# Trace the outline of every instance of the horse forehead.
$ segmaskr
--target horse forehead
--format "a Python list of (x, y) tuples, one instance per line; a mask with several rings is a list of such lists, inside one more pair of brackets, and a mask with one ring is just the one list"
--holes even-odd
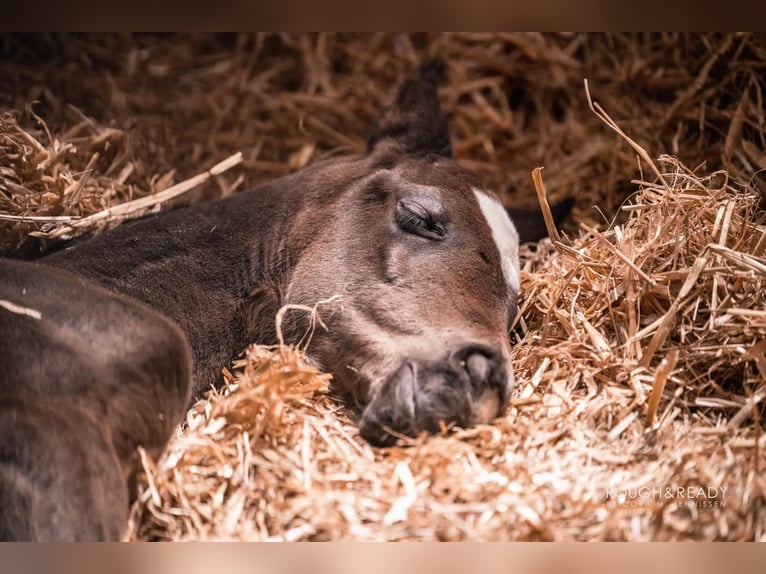
[(507, 284), (514, 292), (518, 293), (520, 287), (519, 256), (519, 236), (505, 209), (495, 197), (480, 189), (474, 187), (473, 192), (478, 202), (483, 216), (490, 229), (492, 238), (500, 256), (502, 270)]
[(415, 169), (399, 166), (391, 170), (382, 170), (377, 173), (386, 173), (396, 187), (405, 190), (422, 193), (442, 198), (446, 200), (470, 189), (470, 186), (466, 186), (461, 180), (459, 175), (443, 167), (429, 170), (427, 166), (417, 165)]
[(469, 187), (466, 194), (460, 193), (465, 189), (465, 183), (458, 178), (446, 178), (433, 184), (417, 183), (413, 181), (400, 169), (394, 169), (391, 175), (397, 186), (429, 195), (442, 198), (446, 203), (459, 204), (470, 213), (475, 208), (471, 204), (473, 200), (472, 195), (478, 203), (480, 214), (489, 229), (491, 237), (500, 257), (502, 271), (508, 288), (516, 293), (520, 290), (519, 235), (505, 209), (495, 196), (486, 191), (474, 186)]

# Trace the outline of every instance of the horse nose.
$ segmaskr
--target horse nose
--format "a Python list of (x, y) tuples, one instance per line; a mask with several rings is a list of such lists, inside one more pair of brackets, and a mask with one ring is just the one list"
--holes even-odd
[(507, 399), (513, 379), (511, 370), (500, 351), (486, 346), (471, 344), (462, 347), (439, 360), (406, 360), (386, 382), (365, 409), (360, 422), (361, 435), (370, 443), (382, 446), (393, 444), (396, 434), (415, 437), (421, 432), (437, 433), (451, 422), (464, 427), (492, 421), (499, 413)]
[(472, 386), (476, 387), (489, 380), (493, 369), (496, 366), (494, 361), (481, 352), (473, 352), (464, 360), (464, 367), (470, 378)]
[(455, 354), (454, 360), (458, 361), (459, 366), (467, 375), (468, 383), (466, 389), (471, 396), (472, 423), (489, 423), (499, 414), (511, 391), (514, 383), (512, 369), (506, 363), (501, 352), (482, 345), (468, 345)]
[(480, 393), (487, 388), (499, 391), (502, 399), (509, 393), (512, 382), (510, 378), (510, 367), (506, 363), (501, 352), (485, 345), (477, 344), (471, 344), (462, 347), (452, 355), (451, 361), (466, 373), (470, 382), (471, 388), (474, 394)]

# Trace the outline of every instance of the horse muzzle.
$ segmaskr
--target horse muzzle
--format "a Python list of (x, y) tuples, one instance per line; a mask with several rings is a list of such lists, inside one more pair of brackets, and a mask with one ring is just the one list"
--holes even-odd
[(451, 425), (466, 427), (489, 422), (500, 414), (507, 401), (513, 386), (512, 369), (501, 353), (483, 345), (470, 344), (450, 353), (446, 359), (435, 361), (409, 359), (404, 361), (397, 370), (382, 386), (363, 411), (360, 423), (360, 435), (375, 446), (391, 446), (399, 436), (416, 437), (421, 433), (436, 434)]

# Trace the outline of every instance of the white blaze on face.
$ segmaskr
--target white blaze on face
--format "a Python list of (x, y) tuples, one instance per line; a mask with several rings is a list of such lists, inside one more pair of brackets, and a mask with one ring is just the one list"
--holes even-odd
[(515, 293), (519, 293), (520, 283), (519, 242), (519, 236), (505, 209), (496, 198), (478, 189), (473, 189), (478, 201), (485, 219), (491, 230), (492, 236), (500, 255), (502, 270), (508, 285)]

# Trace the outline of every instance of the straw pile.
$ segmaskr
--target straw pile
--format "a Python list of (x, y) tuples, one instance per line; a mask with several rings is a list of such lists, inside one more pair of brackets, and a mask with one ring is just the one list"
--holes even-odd
[[(508, 411), (495, 424), (416, 440), (410, 446), (375, 450), (363, 442), (345, 410), (326, 394), (328, 377), (305, 363), (302, 349), (252, 347), (219, 391), (193, 407), (162, 459), (143, 459), (147, 478), (133, 511), (130, 539), (385, 540), (597, 540), (764, 539), (761, 402), (766, 392), (766, 228), (757, 193), (766, 145), (762, 98), (766, 37), (745, 35), (463, 35), (164, 37), (97, 36), (3, 39), (6, 73), (0, 103), (18, 112), (3, 117), (2, 146), (22, 145), (22, 152), (0, 156), (0, 200), (7, 215), (86, 215), (125, 199), (150, 194), (184, 180), (240, 150), (245, 161), (230, 172), (212, 177), (200, 195), (212, 197), (294, 169), (321, 155), (362, 149), (366, 125), (406, 70), (424, 57), (440, 55), (450, 62), (450, 82), (440, 93), (453, 126), (456, 156), (512, 203), (533, 202), (531, 170), (540, 165), (551, 196), (576, 195), (578, 206), (561, 243), (542, 242), (524, 249), (520, 319), (514, 331), (514, 361), (519, 387)], [(609, 119), (592, 113), (581, 82), (586, 76), (596, 98), (637, 145), (609, 129)], [(90, 117), (88, 137), (65, 154), (53, 155), (71, 140), (72, 115)], [(127, 134), (112, 144), (110, 160), (89, 144), (106, 128)], [(5, 251), (14, 253), (28, 229), (9, 221), (2, 229)], [(42, 83), (32, 71), (32, 62), (61, 57)], [(34, 221), (25, 224), (50, 235), (64, 223)], [(52, 136), (24, 109), (33, 98)], [(90, 169), (77, 202), (65, 191)], [(121, 181), (116, 175), (129, 161), (136, 167)], [(22, 203), (8, 181), (29, 191)], [(709, 506), (680, 506), (689, 500)]]
[[(18, 115), (7, 111), (0, 115), (0, 156), (3, 162), (0, 171), (0, 208), (3, 218), (0, 228), (0, 243), (5, 251), (12, 251), (19, 248), (30, 233), (38, 230), (47, 231), (51, 225), (69, 221), (82, 215), (96, 212), (109, 205), (121, 203), (131, 198), (134, 190), (125, 181), (134, 167), (125, 154), (119, 154), (104, 162), (107, 151), (121, 145), (126, 133), (119, 130), (89, 125), (86, 120), (54, 139), (41, 119), (40, 124), (45, 130), (43, 143), (38, 140), (39, 134), (30, 133), (18, 124)], [(99, 162), (98, 177), (93, 176)]]

